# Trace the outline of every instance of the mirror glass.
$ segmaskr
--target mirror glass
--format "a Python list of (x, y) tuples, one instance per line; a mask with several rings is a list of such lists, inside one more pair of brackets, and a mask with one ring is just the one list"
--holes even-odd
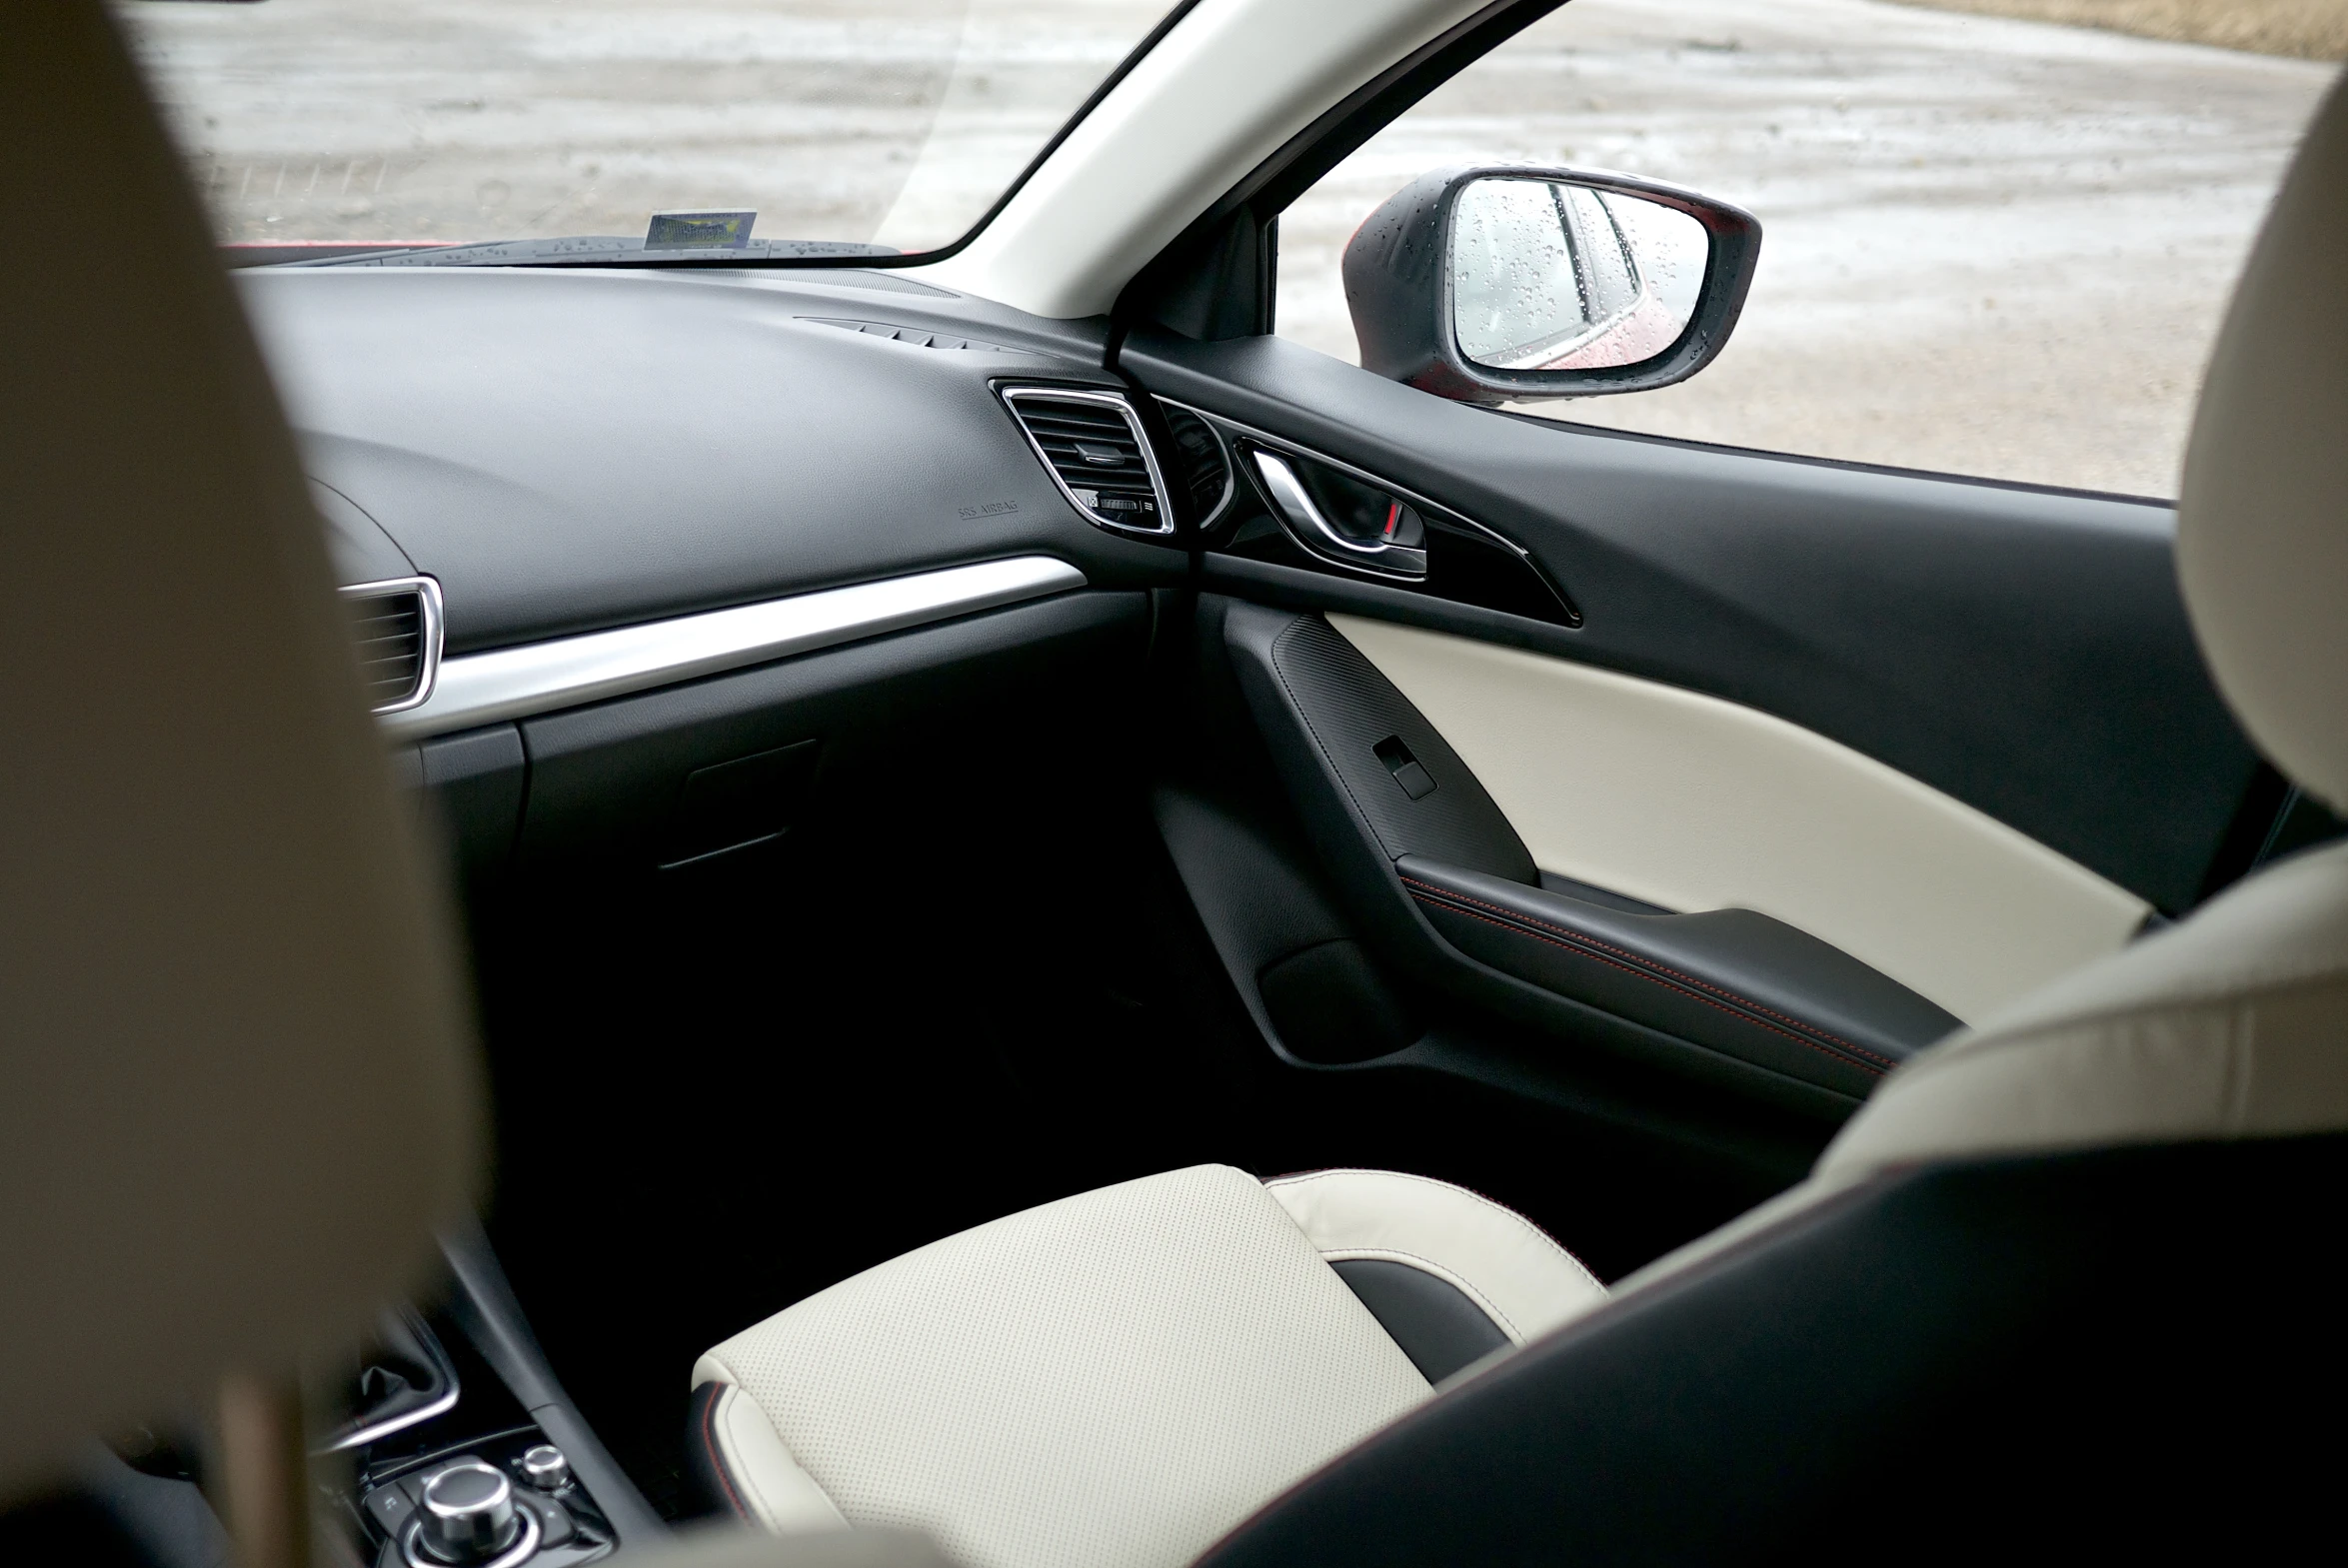
[(1478, 366), (1515, 373), (1584, 370), (1634, 365), (1659, 355), (1680, 337), (1695, 309), (1709, 254), (1709, 239), (1701, 223), (1687, 214), (1643, 198), (1538, 179), (1503, 177), (1478, 178), (1460, 190), (1453, 213), (1450, 252), (1454, 334), (1461, 357)]

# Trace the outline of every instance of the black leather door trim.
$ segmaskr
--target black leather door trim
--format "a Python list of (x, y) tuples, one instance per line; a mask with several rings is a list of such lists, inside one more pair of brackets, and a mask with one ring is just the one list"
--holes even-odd
[(1906, 1056), (1959, 1027), (1960, 1020), (1840, 949), (1754, 910), (1725, 909), (1685, 914), (1638, 915), (1406, 854), (1394, 867), (1402, 884), (1446, 941), (1478, 962), (1623, 1017), (1842, 1092), (1863, 1095)]
[[(1319, 616), (1288, 616), (1235, 606), (1226, 625), (1234, 633), (1260, 640), (1261, 662), (1251, 662), (1242, 682), (1269, 677), (1263, 699), (1294, 713), (1339, 787), (1388, 859), (1413, 852), (1471, 865), (1529, 885), (1539, 874), (1524, 844), (1475, 777), (1435, 730), (1375, 666)], [(1423, 771), (1432, 787), (1414, 794), (1382, 757), (1380, 748), (1398, 741)]]

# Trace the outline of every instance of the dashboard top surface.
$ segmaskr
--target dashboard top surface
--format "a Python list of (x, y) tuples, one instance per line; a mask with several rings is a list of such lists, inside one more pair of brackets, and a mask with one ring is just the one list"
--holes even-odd
[[(448, 652), (461, 654), (1019, 553), (1059, 556), (1105, 587), (1173, 581), (1181, 557), (1094, 529), (1063, 498), (994, 391), (1007, 379), (1117, 387), (1101, 369), (1101, 324), (1053, 322), (866, 272), (677, 272), (286, 268), (245, 270), (237, 280), (284, 399), (348, 582), (406, 567), (439, 579), (446, 600)], [(930, 348), (837, 323), (895, 326), (974, 345)]]

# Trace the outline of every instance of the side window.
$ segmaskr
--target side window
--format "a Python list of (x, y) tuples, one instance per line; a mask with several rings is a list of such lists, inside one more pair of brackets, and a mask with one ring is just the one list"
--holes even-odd
[[(2221, 0), (2182, 9), (2163, 0), (1573, 0), (1439, 89), (1336, 167), (1281, 216), (1277, 334), (1358, 364), (1338, 262), (1360, 221), (1416, 176), (1444, 165), (1501, 161), (1617, 170), (1678, 183), (1751, 210), (1764, 227), (1759, 270), (1740, 323), (1722, 357), (1687, 382), (1650, 392), (1527, 403), (1519, 411), (1557, 420), (1803, 455), (2147, 496), (2171, 497), (2204, 362), (2249, 245), (2291, 153), (2348, 44), (2348, 4)], [(1555, 285), (1560, 339), (1602, 305), (1622, 257), (1594, 244)], [(1454, 260), (1472, 262), (1476, 233), (1499, 233), (1543, 187), (1525, 184), (1453, 219)], [(1469, 267), (1456, 276), (1459, 333), (1473, 332), (1478, 291), (1498, 286)], [(2121, 32), (2117, 28), (2190, 29), (2229, 47)], [(2101, 29), (2036, 19), (2050, 16), (2110, 23)]]

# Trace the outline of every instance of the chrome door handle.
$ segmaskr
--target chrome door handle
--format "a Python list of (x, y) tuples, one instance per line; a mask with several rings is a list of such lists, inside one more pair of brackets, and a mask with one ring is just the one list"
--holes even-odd
[(1287, 533), (1298, 546), (1319, 559), (1362, 572), (1412, 581), (1423, 581), (1428, 573), (1424, 548), (1350, 539), (1335, 528), (1317, 507), (1287, 459), (1258, 448), (1251, 455), (1264, 490)]

